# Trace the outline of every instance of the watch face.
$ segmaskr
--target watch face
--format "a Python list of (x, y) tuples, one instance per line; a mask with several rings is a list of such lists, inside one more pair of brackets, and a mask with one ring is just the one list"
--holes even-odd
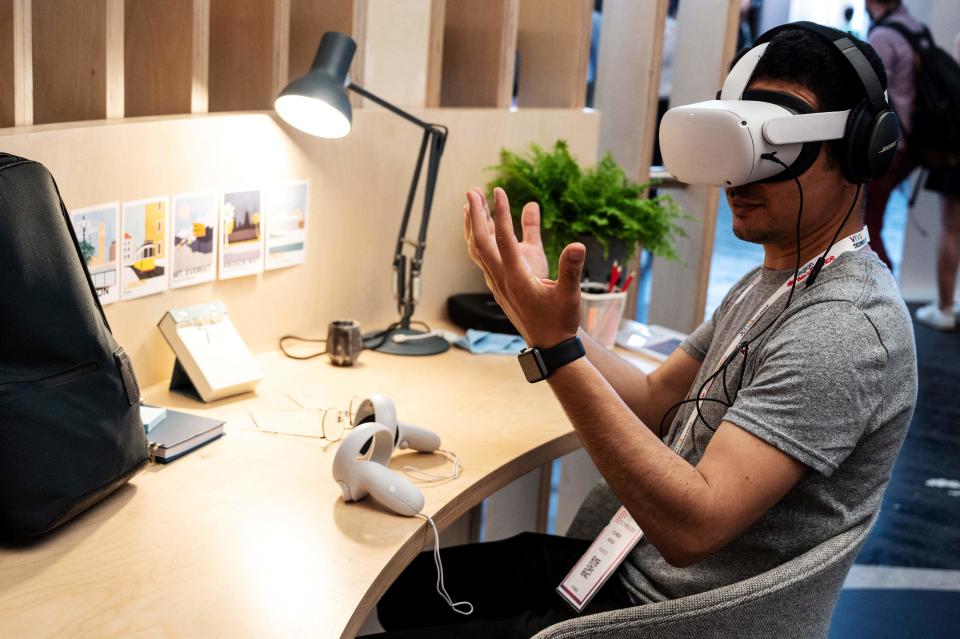
[(526, 378), (529, 382), (534, 382), (539, 381), (545, 378), (545, 372), (537, 350), (529, 350), (522, 353), (518, 356), (519, 363)]

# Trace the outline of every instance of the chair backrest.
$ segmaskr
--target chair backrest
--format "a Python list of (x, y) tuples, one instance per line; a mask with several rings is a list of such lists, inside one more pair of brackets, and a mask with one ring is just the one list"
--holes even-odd
[[(707, 637), (802, 639), (827, 637), (833, 610), (845, 577), (875, 520), (875, 516), (823, 542), (803, 554), (769, 571), (737, 583), (683, 598), (580, 617), (554, 625), (537, 634), (534, 639), (570, 639), (578, 637), (629, 639)], [(578, 513), (567, 536), (588, 536), (597, 525), (596, 518)], [(604, 491), (612, 497), (598, 500), (599, 494), (590, 494), (594, 505), (610, 506), (617, 502), (605, 484), (593, 489)], [(606, 521), (594, 532), (599, 533)]]

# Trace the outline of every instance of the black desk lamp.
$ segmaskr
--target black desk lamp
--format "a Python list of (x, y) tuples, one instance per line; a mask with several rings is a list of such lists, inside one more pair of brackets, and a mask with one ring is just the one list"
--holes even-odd
[[(393, 264), (395, 277), (394, 286), (400, 318), (386, 329), (366, 335), (364, 341), (367, 347), (384, 352), (402, 355), (429, 355), (448, 351), (449, 345), (445, 339), (411, 328), (411, 319), (421, 291), (421, 273), (427, 230), (440, 162), (447, 135), (447, 127), (426, 123), (350, 81), (348, 70), (356, 49), (355, 41), (343, 33), (327, 32), (323, 36), (309, 74), (289, 83), (275, 100), (275, 111), (289, 124), (306, 133), (325, 138), (339, 138), (349, 134), (353, 112), (345, 89), (353, 91), (420, 127), (424, 132), (398, 235)], [(406, 239), (407, 229), (424, 162), (429, 147), (422, 215), (417, 240)], [(411, 259), (404, 252), (406, 244), (415, 248)]]

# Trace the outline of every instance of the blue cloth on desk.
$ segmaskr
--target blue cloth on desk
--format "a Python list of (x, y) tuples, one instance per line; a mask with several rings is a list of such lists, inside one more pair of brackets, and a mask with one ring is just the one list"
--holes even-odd
[(526, 345), (521, 336), (506, 334), (494, 333), (472, 329), (468, 329), (465, 336), (459, 338), (452, 343), (475, 354), (502, 354), (517, 355)]

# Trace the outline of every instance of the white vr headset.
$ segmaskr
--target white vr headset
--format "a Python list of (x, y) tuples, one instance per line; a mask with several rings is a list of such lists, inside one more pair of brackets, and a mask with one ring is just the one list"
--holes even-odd
[[(786, 179), (809, 168), (819, 152), (819, 142), (849, 138), (847, 155), (842, 162), (845, 176), (852, 182), (867, 182), (883, 174), (893, 157), (899, 135), (899, 122), (888, 104), (879, 79), (869, 62), (846, 34), (811, 23), (801, 22), (784, 25), (761, 35), (757, 45), (742, 57), (727, 76), (718, 99), (672, 108), (663, 116), (659, 131), (661, 150), (665, 166), (680, 182), (726, 187), (733, 187), (768, 179)], [(745, 90), (774, 35), (791, 27), (815, 33), (835, 45), (860, 78), (867, 98), (855, 108), (842, 111), (814, 112), (803, 100), (782, 92)], [(779, 162), (763, 157), (772, 153)], [(784, 170), (784, 165), (791, 167), (792, 172)]]

